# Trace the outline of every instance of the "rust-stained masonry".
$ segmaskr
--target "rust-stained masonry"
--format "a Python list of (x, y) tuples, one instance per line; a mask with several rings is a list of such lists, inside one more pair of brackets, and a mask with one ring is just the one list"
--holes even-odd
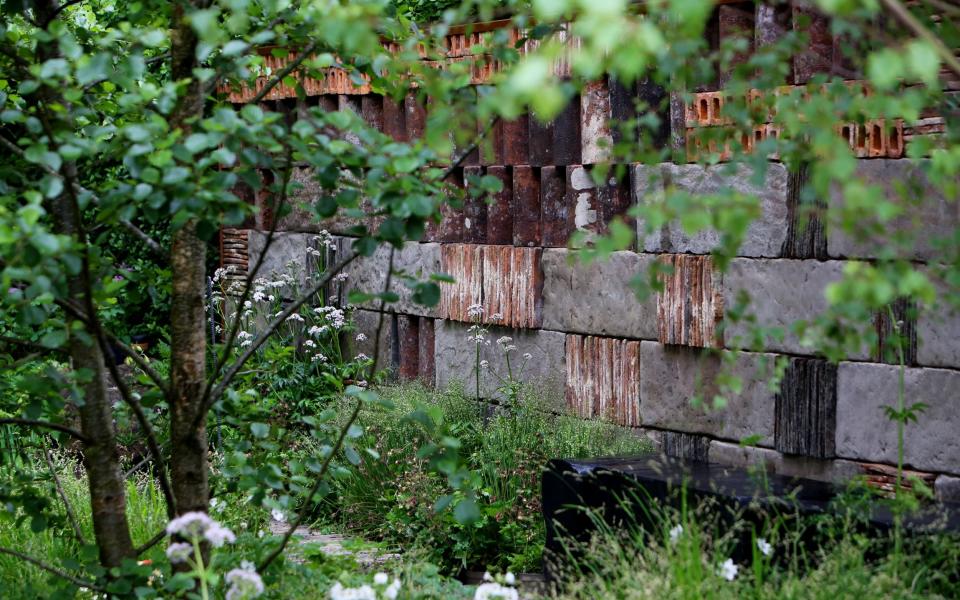
[[(882, 407), (895, 405), (899, 363), (894, 331), (902, 332), (907, 398), (930, 405), (907, 430), (905, 465), (943, 495), (960, 488), (960, 409), (960, 317), (938, 307), (910, 306), (900, 300), (874, 317), (876, 344), (833, 366), (812, 350), (791, 323), (812, 320), (825, 309), (824, 292), (851, 260), (869, 260), (882, 254), (884, 240), (853, 239), (825, 226), (824, 215), (844, 201), (839, 195), (819, 196), (806, 205), (808, 178), (769, 155), (765, 182), (759, 186), (749, 172), (722, 164), (736, 146), (751, 152), (760, 141), (784, 135), (769, 119), (747, 131), (736, 130), (721, 114), (730, 97), (720, 89), (730, 74), (716, 73), (716, 86), (663, 103), (662, 128), (652, 142), (673, 147), (688, 164), (630, 165), (601, 179), (597, 168), (620, 135), (615, 122), (633, 118), (637, 99), (657, 106), (668, 92), (647, 81), (626, 86), (605, 78), (593, 82), (550, 123), (528, 114), (494, 125), (489, 146), (468, 156), (450, 177), (457, 186), (488, 174), (504, 183), (501, 193), (455, 208), (444, 206), (443, 221), (397, 253), (397, 267), (417, 276), (445, 273), (456, 281), (442, 284), (439, 306), (424, 308), (406, 300), (388, 307), (384, 355), (397, 377), (431, 382), (471, 381), (474, 349), (466, 331), (477, 319), (491, 328), (492, 336), (512, 336), (518, 358), (529, 353), (524, 380), (558, 397), (558, 408), (584, 418), (606, 419), (655, 439), (668, 454), (739, 465), (761, 464), (785, 473), (831, 480), (864, 473), (878, 488), (889, 489), (897, 439)], [(945, 132), (943, 117), (932, 112), (910, 122), (895, 118), (836, 124), (835, 131), (857, 158), (855, 175), (888, 191), (892, 201), (896, 185), (910, 186), (922, 200), (892, 227), (917, 239), (907, 258), (923, 263), (937, 260), (936, 238), (950, 235), (960, 224), (955, 198), (946, 198), (929, 185), (917, 160), (903, 158), (913, 140)], [(810, 4), (722, 3), (711, 22), (713, 41), (735, 35), (748, 40), (741, 61), (752, 51), (802, 26), (812, 38), (811, 48), (793, 59), (789, 75), (774, 92), (747, 91), (746, 103), (767, 102), (774, 95), (819, 93), (804, 86), (817, 72), (838, 76), (855, 90), (870, 93), (838, 50), (828, 23)], [(761, 215), (748, 229), (738, 254), (720, 277), (710, 253), (720, 241), (713, 231), (687, 235), (678, 223), (666, 223), (652, 235), (625, 217), (631, 207), (660, 198), (666, 185), (697, 196), (728, 188), (758, 198)], [(430, 105), (414, 91), (399, 103), (372, 94), (367, 84), (331, 67), (321, 78), (302, 81), (307, 98), (295, 100), (297, 91), (281, 84), (264, 101), (275, 110), (295, 111), (313, 107), (356, 111), (372, 126), (401, 141), (422, 136)], [(290, 203), (297, 209), (279, 225), (286, 240), (302, 240), (303, 249), (321, 228), (339, 237), (338, 249), (349, 248), (349, 221), (316, 223), (308, 207), (319, 197), (319, 186), (303, 171)], [(485, 83), (502, 65), (483, 53), (484, 33), (506, 27), (513, 42), (526, 36), (506, 21), (453, 28), (447, 38), (447, 58), (430, 66), (477, 58), (472, 82)], [(615, 218), (638, 230), (637, 246), (599, 262), (580, 264), (566, 245), (574, 231), (590, 236), (606, 232)], [(261, 214), (247, 229), (222, 231), (222, 263), (247, 270), (262, 245), (270, 215)], [(350, 265), (346, 287), (379, 293), (388, 264), (380, 253)], [(636, 297), (628, 282), (654, 265), (662, 269), (661, 288), (647, 298)], [(752, 295), (749, 321), (781, 332), (765, 340), (749, 339), (738, 306), (741, 291)], [(371, 338), (376, 306), (364, 306), (357, 314), (357, 326)], [(223, 89), (233, 103), (250, 101), (258, 89)], [(570, 76), (568, 56), (557, 57), (554, 75)], [(300, 249), (269, 263), (307, 259)], [(724, 408), (707, 410), (715, 396), (723, 396)], [(740, 447), (740, 440), (753, 435), (759, 445)], [(281, 68), (285, 60), (271, 57), (271, 69)], [(528, 41), (518, 47), (522, 54), (536, 45)], [(732, 388), (723, 373), (740, 378)], [(569, 49), (579, 40), (562, 35)]]

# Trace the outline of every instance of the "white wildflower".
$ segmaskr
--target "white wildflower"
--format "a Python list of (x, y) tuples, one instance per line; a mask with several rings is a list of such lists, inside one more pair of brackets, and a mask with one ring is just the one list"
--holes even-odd
[(320, 353), (317, 353), (311, 357), (311, 362), (319, 362), (323, 363), (327, 362), (327, 358), (324, 354)]
[(291, 321), (302, 322), (305, 320), (304, 319), (300, 314), (296, 313), (291, 313), (286, 319), (286, 321)]
[(482, 584), (476, 588), (474, 600), (519, 600), (519, 595), (516, 589), (492, 582)]
[(728, 558), (725, 562), (720, 565), (719, 571), (719, 575), (728, 581), (733, 581), (736, 577), (738, 573), (739, 567), (734, 563), (732, 559)]
[(255, 291), (252, 297), (255, 302), (262, 302), (266, 298), (265, 294), (261, 291)]
[(515, 577), (513, 573), (508, 571), (505, 575), (505, 579), (506, 584), (513, 586), (515, 583)]
[(484, 310), (481, 304), (473, 304), (468, 307), (467, 311), (467, 315), (469, 318), (473, 318), (482, 316)]
[(498, 322), (503, 320), (503, 315), (500, 313), (495, 313), (488, 318), (492, 322)]
[(373, 582), (377, 585), (386, 585), (389, 580), (389, 576), (385, 573), (379, 572), (374, 575)]
[(275, 508), (271, 510), (271, 516), (273, 520), (282, 523), (286, 522), (287, 518), (285, 512), (279, 509)]
[(250, 300), (246, 300), (245, 302), (244, 300), (243, 307), (246, 309), (251, 309), (252, 307), (252, 303)]
[(209, 503), (211, 511), (218, 512), (222, 512), (225, 507), (225, 503), (221, 500), (217, 498), (212, 498)]
[(308, 330), (308, 334), (312, 336), (317, 337), (324, 335), (329, 329), (327, 326), (319, 326), (313, 325)]
[(335, 282), (346, 282), (349, 277), (348, 273), (345, 273), (341, 272), (334, 277)]
[(757, 544), (758, 548), (764, 556), (770, 556), (772, 553), (772, 545), (763, 538), (757, 538)]
[(497, 339), (497, 344), (502, 346), (506, 346), (512, 342), (513, 340), (511, 337), (507, 336), (503, 336)]
[(532, 359), (532, 354), (528, 352), (523, 354), (523, 358), (528, 361)]
[(485, 360), (481, 360), (479, 364), (480, 368), (485, 370), (489, 368), (489, 361)]
[(179, 535), (184, 538), (199, 537), (215, 522), (205, 513), (197, 511), (191, 511), (184, 514), (171, 520), (166, 527), (166, 531), (168, 535)]
[(368, 382), (365, 380), (360, 380), (356, 382), (356, 385), (361, 388), (365, 388), (368, 386)]
[(226, 594), (226, 600), (248, 600), (260, 596), (265, 590), (264, 584), (258, 573), (251, 567), (244, 566), (244, 568), (234, 569), (228, 572), (225, 578), (226, 583), (230, 586)]
[(684, 530), (682, 525), (678, 524), (672, 528), (669, 533), (670, 542), (675, 543), (678, 541)]
[(337, 581), (329, 590), (329, 595), (331, 600), (377, 600), (377, 594), (371, 586), (366, 585), (356, 588), (347, 588)]
[(213, 547), (220, 547), (225, 543), (232, 543), (236, 541), (236, 538), (233, 532), (229, 529), (217, 523), (214, 523), (205, 531), (204, 536)]
[(395, 578), (391, 584), (383, 591), (383, 596), (389, 600), (396, 600), (401, 587), (401, 582)]
[(267, 300), (270, 302), (276, 301), (275, 300), (275, 296), (271, 294), (267, 296)]
[(367, 336), (363, 333), (358, 333), (355, 338), (357, 342), (363, 342), (367, 340)]
[(310, 339), (308, 339), (304, 341), (304, 346), (309, 348), (313, 348), (317, 346), (316, 345), (314, 341)]
[(517, 351), (517, 346), (511, 344), (503, 347), (503, 351), (506, 353), (514, 352)]
[(176, 564), (186, 562), (190, 557), (193, 551), (193, 547), (190, 543), (176, 542), (170, 544), (166, 550), (166, 555), (168, 559), (172, 564)]
[(493, 581), (493, 577), (489, 571), (485, 571), (482, 577), (482, 580), (486, 582), (491, 582)]
[(364, 353), (360, 353), (355, 356), (355, 360), (361, 362), (367, 361), (371, 359)]
[(241, 348), (245, 348), (251, 346), (252, 344), (252, 340), (244, 340), (246, 341), (242, 341), (239, 345)]

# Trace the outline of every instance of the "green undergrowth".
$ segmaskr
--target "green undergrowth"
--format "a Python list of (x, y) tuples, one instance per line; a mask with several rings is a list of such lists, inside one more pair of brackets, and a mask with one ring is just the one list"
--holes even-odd
[[(322, 505), (321, 518), (359, 535), (384, 541), (454, 573), (463, 570), (539, 571), (545, 532), (540, 509), (540, 478), (544, 467), (550, 458), (634, 455), (650, 451), (648, 443), (629, 430), (598, 421), (588, 421), (549, 411), (551, 401), (526, 388), (516, 406), (494, 408), (470, 398), (458, 387), (436, 392), (416, 384), (387, 389), (383, 394), (396, 405), (395, 411), (372, 408), (361, 413), (359, 422), (363, 425), (367, 442), (381, 459), (365, 457), (360, 465), (335, 481), (333, 492)], [(460, 443), (460, 456), (465, 458), (473, 475), (472, 485), (480, 507), (480, 520), (467, 526), (458, 522), (449, 510), (436, 512), (434, 503), (450, 491), (445, 478), (431, 471), (417, 455), (423, 439), (416, 421), (396, 417), (416, 410), (427, 406)]]

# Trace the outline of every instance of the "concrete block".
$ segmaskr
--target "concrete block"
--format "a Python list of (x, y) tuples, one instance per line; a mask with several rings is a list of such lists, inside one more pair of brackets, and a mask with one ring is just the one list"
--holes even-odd
[(942, 502), (960, 503), (960, 477), (954, 477), (946, 475), (939, 475), (935, 481), (934, 486), (934, 491), (937, 499)]
[(772, 449), (752, 446), (744, 446), (734, 443), (712, 440), (709, 449), (709, 461), (718, 464), (741, 468), (755, 467), (766, 471), (792, 477), (798, 477), (836, 483), (844, 483), (862, 474), (858, 463), (841, 459), (831, 460), (817, 459), (806, 457), (793, 457), (784, 455)]
[[(388, 380), (395, 380), (399, 366), (397, 359), (399, 350), (395, 322), (397, 315), (383, 313), (382, 327), (380, 323), (380, 313), (361, 309), (353, 310), (352, 316), (355, 332), (348, 337), (348, 354), (344, 357), (348, 359), (361, 354), (371, 357), (378, 356), (377, 363), (377, 371), (388, 370)], [(375, 341), (378, 327), (380, 327), (380, 342), (378, 348)]]
[(720, 39), (731, 41), (738, 38), (747, 41), (747, 50), (739, 53), (733, 57), (729, 65), (730, 69), (720, 73), (719, 80), (720, 87), (725, 87), (732, 75), (732, 68), (747, 61), (754, 48), (754, 30), (755, 22), (754, 5), (748, 4), (736, 4), (722, 5), (718, 7), (719, 33)]
[(424, 317), (420, 317), (419, 330), (419, 351), (418, 366), (419, 376), (422, 381), (430, 385), (434, 384), (436, 375), (435, 364), (435, 319)]
[(586, 265), (574, 260), (575, 253), (565, 249), (544, 249), (542, 262), (544, 276), (543, 297), (543, 326), (547, 329), (617, 337), (655, 339), (657, 334), (656, 319), (656, 298), (652, 295), (642, 301), (638, 300), (630, 284), (631, 280), (639, 276), (643, 277), (656, 257), (624, 251), (614, 253), (606, 260)]
[[(279, 220), (276, 227), (277, 231), (318, 232), (324, 230), (337, 235), (349, 234), (351, 228), (364, 225), (371, 229), (376, 228), (383, 219), (379, 217), (356, 218), (338, 214), (326, 219), (320, 219), (314, 211), (314, 206), (321, 196), (326, 195), (314, 177), (312, 169), (306, 168), (294, 168), (291, 173), (292, 190), (286, 201), (289, 212)], [(370, 210), (368, 203), (362, 202), (360, 208), (366, 211)], [(269, 203), (262, 201), (264, 210), (268, 209)]]
[[(269, 278), (292, 269), (297, 273), (301, 282), (305, 281), (305, 276), (308, 263), (308, 250), (311, 246), (312, 234), (305, 233), (275, 232), (270, 246), (267, 251), (256, 277)], [(263, 253), (266, 246), (268, 232), (250, 230), (249, 234), (248, 253), (249, 268), (252, 269)]]
[[(802, 344), (797, 335), (791, 331), (791, 326), (799, 320), (810, 321), (828, 308), (824, 292), (827, 285), (842, 278), (843, 261), (790, 260), (785, 259), (777, 260), (736, 258), (731, 261), (722, 281), (724, 304), (728, 310), (737, 305), (738, 296), (742, 292), (749, 294), (750, 302), (745, 311), (747, 318), (736, 323), (729, 319), (724, 322), (724, 338), (728, 347), (756, 349), (814, 355), (815, 350)], [(750, 331), (753, 326), (779, 329), (784, 335), (782, 339), (766, 337), (761, 348), (753, 347)], [(865, 352), (855, 358), (861, 358), (867, 355), (865, 348)]]
[[(515, 330), (494, 327), (489, 330), (480, 345), (481, 359), (489, 362), (489, 371), (482, 370), (480, 374), (480, 395), (486, 398), (502, 397), (497, 389), (501, 384), (498, 377), (506, 377), (508, 371), (504, 352), (496, 340), (503, 336), (510, 336), (517, 349), (510, 353), (511, 367), (516, 378), (542, 393), (551, 402), (555, 402), (556, 408), (562, 410), (565, 375), (565, 355), (564, 351), (565, 333), (540, 330)], [(437, 320), (435, 328), (435, 346), (437, 386), (442, 389), (456, 382), (462, 383), (468, 395), (473, 395), (476, 384), (475, 362), (477, 345), (469, 331), (469, 324)], [(532, 355), (529, 360), (523, 358), (524, 353)]]
[[(893, 464), (897, 462), (897, 428), (895, 422), (887, 418), (883, 407), (897, 407), (898, 366), (879, 364), (844, 362), (839, 366), (837, 408), (837, 455), (846, 458)], [(933, 368), (906, 368), (905, 373), (905, 403), (909, 406), (923, 401), (929, 407), (919, 414), (917, 422), (905, 426), (904, 450), (905, 465), (915, 469), (960, 474), (960, 402), (960, 372)]]
[[(391, 289), (400, 296), (400, 301), (385, 305), (385, 311), (398, 312), (414, 315), (434, 317), (439, 315), (439, 306), (428, 307), (414, 303), (412, 296), (413, 291), (402, 282), (401, 275), (413, 277), (423, 281), (433, 274), (441, 272), (440, 261), (440, 245), (435, 243), (425, 243), (407, 242), (402, 249), (395, 252), (394, 261), (394, 274)], [(355, 290), (365, 293), (378, 294), (383, 292), (389, 265), (389, 246), (380, 246), (371, 257), (361, 257), (355, 260), (345, 268), (346, 280), (342, 283), (338, 293), (342, 302), (346, 302), (350, 291)], [(339, 238), (342, 256), (350, 255), (351, 238)], [(363, 308), (371, 309), (379, 307), (379, 299), (364, 303)]]
[[(774, 373), (774, 354), (739, 353), (729, 364), (722, 364), (721, 357), (698, 349), (665, 345), (644, 340), (641, 344), (641, 392), (640, 415), (644, 426), (690, 433), (700, 433), (723, 439), (738, 441), (749, 436), (759, 435), (761, 445), (772, 446), (774, 441), (774, 400), (769, 385)], [(735, 395), (724, 393), (721, 387), (722, 375), (740, 377), (743, 391)], [(713, 398), (722, 393), (728, 402), (724, 408), (713, 408)], [(696, 398), (703, 400), (697, 407), (691, 402)]]
[(917, 362), (921, 365), (960, 368), (960, 307), (950, 303), (948, 294), (952, 292), (943, 286), (940, 291), (938, 304), (922, 308), (918, 313), (916, 325), (917, 345)]
[[(929, 166), (928, 161), (917, 161), (909, 159), (875, 159), (858, 161), (854, 177), (861, 180), (867, 185), (880, 187), (888, 200), (902, 206), (904, 214), (889, 222), (879, 229), (877, 224), (865, 218), (857, 223), (858, 231), (852, 234), (837, 227), (829, 227), (827, 232), (828, 252), (831, 257), (873, 258), (893, 254), (900, 258), (923, 260), (942, 260), (942, 250), (938, 250), (938, 242), (953, 236), (960, 223), (960, 208), (955, 198), (946, 198), (942, 189), (932, 185), (923, 170)], [(829, 200), (830, 210), (834, 213), (829, 220), (830, 224), (837, 223), (844, 203), (841, 188), (834, 187)]]
[[(787, 199), (789, 178), (787, 170), (782, 164), (770, 163), (761, 185), (754, 179), (755, 172), (747, 165), (716, 165), (707, 167), (695, 164), (683, 165), (664, 164), (660, 165), (634, 165), (632, 169), (633, 199), (637, 204), (662, 201), (665, 185), (695, 196), (731, 191), (757, 198), (761, 215), (749, 226), (738, 255), (756, 257), (778, 257), (787, 235), (789, 216)], [(669, 252), (707, 254), (716, 248), (720, 241), (719, 233), (711, 229), (701, 231), (693, 235), (686, 234), (678, 222), (671, 222), (658, 231), (646, 232), (644, 220), (638, 219), (637, 226), (641, 249), (648, 252)]]

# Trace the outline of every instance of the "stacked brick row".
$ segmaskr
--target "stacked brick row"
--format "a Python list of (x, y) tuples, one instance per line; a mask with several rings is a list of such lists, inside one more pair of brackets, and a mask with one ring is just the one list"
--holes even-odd
[[(663, 91), (639, 84), (627, 89), (610, 80), (593, 84), (552, 123), (543, 125), (528, 115), (493, 128), (489, 149), (472, 156), (454, 178), (465, 186), (476, 175), (493, 175), (503, 181), (503, 192), (457, 209), (445, 208), (443, 221), (422, 242), (411, 242), (394, 255), (394, 270), (420, 277), (442, 272), (455, 276), (456, 283), (441, 285), (441, 302), (433, 308), (416, 305), (405, 288), (397, 288), (401, 300), (381, 315), (376, 304), (363, 305), (354, 313), (358, 327), (369, 335), (354, 351), (372, 353), (371, 335), (381, 321), (380, 364), (392, 366), (403, 379), (419, 378), (443, 387), (457, 382), (492, 398), (508, 370), (558, 401), (557, 409), (633, 427), (656, 439), (668, 453), (733, 464), (762, 463), (785, 473), (833, 480), (860, 473), (880, 487), (889, 486), (889, 466), (896, 463), (896, 434), (882, 407), (896, 404), (898, 368), (892, 341), (895, 327), (903, 334), (908, 401), (931, 405), (906, 431), (906, 464), (937, 487), (942, 495), (960, 494), (960, 420), (955, 389), (960, 389), (960, 317), (939, 308), (896, 302), (875, 316), (876, 343), (833, 366), (806, 345), (790, 323), (814, 318), (825, 309), (824, 288), (841, 277), (848, 260), (882, 257), (898, 234), (909, 234), (916, 242), (900, 251), (919, 264), (938, 260), (937, 240), (951, 236), (960, 224), (956, 199), (945, 197), (926, 181), (921, 162), (885, 157), (858, 161), (856, 176), (882, 188), (892, 202), (906, 203), (890, 237), (853, 236), (828, 226), (830, 212), (844, 205), (839, 192), (811, 199), (804, 174), (770, 161), (761, 174), (746, 166), (681, 164), (626, 165), (595, 178), (617, 136), (608, 121), (622, 119), (626, 99), (650, 98)], [(759, 200), (760, 216), (749, 226), (739, 252), (722, 275), (710, 255), (721, 239), (715, 230), (689, 235), (678, 222), (665, 223), (652, 232), (637, 221), (637, 246), (590, 265), (576, 263), (566, 245), (572, 232), (600, 233), (633, 205), (659, 201), (669, 187), (697, 196), (731, 189)], [(318, 97), (320, 105), (351, 108), (397, 139), (416, 139), (423, 131), (426, 109), (413, 95), (397, 105), (371, 94), (353, 97)], [(345, 234), (349, 223), (313, 223), (307, 209), (285, 218), (274, 265), (308, 258), (304, 249), (318, 227)], [(349, 266), (347, 279), (330, 292), (341, 299), (352, 289), (379, 293), (385, 282), (389, 253), (384, 249)], [(655, 266), (666, 270), (661, 291), (639, 301), (629, 281)], [(762, 340), (748, 336), (748, 323), (736, 318), (742, 291), (750, 293), (752, 322), (782, 332)], [(309, 171), (294, 174), (303, 185), (293, 204), (307, 206), (320, 195)], [(934, 132), (942, 123), (905, 124), (902, 139)], [(250, 232), (250, 255), (256, 257), (265, 233)], [(471, 326), (479, 320), (489, 331), (479, 345)], [(493, 340), (506, 335), (516, 350), (507, 354)], [(338, 237), (338, 255), (350, 253), (350, 238)], [(476, 379), (477, 353), (490, 367)], [(757, 435), (758, 447), (742, 448), (738, 441)], [(726, 399), (725, 407), (707, 410), (718, 395)], [(740, 387), (729, 387), (728, 371), (741, 378)], [(813, 63), (795, 62), (794, 75)], [(757, 8), (756, 23), (770, 16)], [(911, 189), (905, 201), (896, 192)]]

